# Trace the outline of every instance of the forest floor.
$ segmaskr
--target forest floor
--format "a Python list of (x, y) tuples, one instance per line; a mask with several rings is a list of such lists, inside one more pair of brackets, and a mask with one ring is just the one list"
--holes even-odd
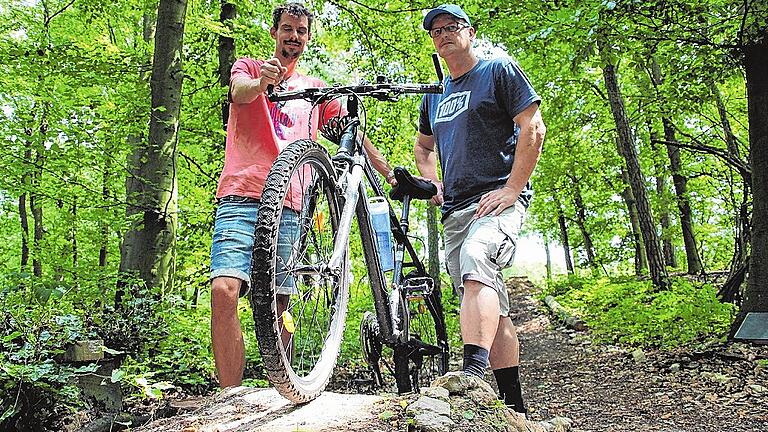
[(764, 363), (768, 356), (768, 347), (743, 344), (713, 344), (703, 347), (687, 347), (669, 351), (636, 351), (609, 346), (600, 346), (592, 344), (588, 332), (576, 332), (551, 323), (549, 315), (543, 313), (542, 304), (531, 295), (532, 286), (523, 279), (510, 284), (513, 322), (519, 327), (521, 344), (521, 376), (530, 418), (541, 419), (557, 415), (573, 419), (573, 431), (663, 431), (667, 432), (750, 431), (768, 431), (768, 366)]
[[(558, 416), (571, 418), (573, 431), (657, 431), (661, 432), (768, 431), (768, 347), (743, 344), (707, 344), (667, 351), (644, 351), (593, 344), (588, 333), (570, 330), (552, 321), (544, 306), (536, 297), (536, 289), (524, 278), (510, 279), (512, 318), (519, 329), (522, 349), (521, 376), (530, 419), (536, 421)], [(288, 425), (292, 420), (287, 416), (299, 414), (304, 408), (291, 407), (284, 401), (268, 415), (253, 416), (253, 412), (265, 410), (256, 396), (278, 401), (282, 399), (264, 390), (251, 389), (235, 403), (220, 394), (209, 399), (199, 409), (148, 424), (140, 431), (175, 430), (187, 432), (212, 430), (284, 430), (272, 426), (276, 420)], [(289, 430), (409, 431), (404, 407), (416, 397), (388, 395), (363, 402), (349, 421), (321, 426), (304, 423)], [(329, 388), (331, 394), (349, 402), (353, 394), (368, 393), (365, 397), (371, 398), (372, 389), (365, 385), (367, 373), (338, 367)], [(473, 423), (459, 415), (458, 423), (452, 430), (503, 430)], [(458, 367), (460, 353), (453, 353), (452, 370)], [(329, 406), (322, 402), (321, 412), (327, 413)], [(488, 373), (488, 381), (493, 384), (492, 374)], [(249, 415), (258, 420), (246, 421)], [(244, 403), (250, 397), (253, 404)], [(304, 406), (309, 408), (319, 400)]]

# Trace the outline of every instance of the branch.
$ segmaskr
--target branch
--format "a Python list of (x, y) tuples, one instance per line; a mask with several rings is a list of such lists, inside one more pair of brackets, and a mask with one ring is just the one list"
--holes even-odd
[(58, 15), (62, 13), (72, 5), (74, 4), (75, 0), (71, 0), (70, 2), (54, 13), (49, 17), (45, 18), (44, 25), (47, 27), (52, 20), (54, 18)]
[(189, 163), (195, 166), (202, 174), (213, 182), (216, 183), (218, 182), (218, 179), (214, 177), (209, 173), (203, 169), (201, 165), (194, 160), (194, 159), (187, 155), (183, 152), (179, 151), (179, 155)]
[(389, 10), (376, 8), (365, 4), (359, 1), (355, 0), (350, 0), (350, 2), (358, 5), (369, 10), (381, 13), (386, 13), (393, 14), (409, 12), (421, 12), (422, 10), (421, 8), (407, 9)]
[(696, 144), (687, 144), (676, 141), (671, 141), (656, 139), (652, 140), (652, 142), (676, 147), (680, 148), (684, 148), (701, 153), (710, 154), (720, 158), (729, 165), (738, 171), (745, 181), (751, 183), (751, 168), (742, 161), (734, 157), (728, 153), (720, 149), (700, 143)]

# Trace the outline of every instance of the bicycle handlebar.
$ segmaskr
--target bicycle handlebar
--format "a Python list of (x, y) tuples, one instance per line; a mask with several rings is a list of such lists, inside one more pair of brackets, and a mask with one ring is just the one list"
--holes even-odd
[(439, 82), (438, 84), (398, 84), (385, 81), (384, 77), (378, 77), (376, 84), (365, 84), (346, 86), (318, 87), (311, 87), (299, 90), (278, 93), (274, 93), (274, 86), (268, 86), (267, 93), (268, 99), (272, 102), (305, 99), (317, 104), (336, 96), (352, 95), (372, 97), (382, 101), (397, 101), (402, 94), (423, 94), (432, 93), (439, 94), (443, 92), (443, 74), (437, 54), (432, 54), (433, 61)]
[(385, 101), (397, 101), (401, 95), (408, 94), (443, 93), (443, 84), (404, 84), (380, 83), (378, 84), (367, 84), (347, 86), (323, 87), (311, 87), (300, 90), (277, 93), (270, 93), (267, 98), (272, 102), (305, 99), (315, 102), (321, 102), (335, 96), (353, 95), (373, 97), (378, 100)]

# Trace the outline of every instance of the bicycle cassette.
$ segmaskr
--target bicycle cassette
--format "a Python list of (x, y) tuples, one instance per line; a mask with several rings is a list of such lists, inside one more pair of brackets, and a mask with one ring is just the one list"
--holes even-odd
[(374, 373), (374, 378), (377, 386), (383, 386), (383, 378), (381, 374), (381, 370), (379, 364), (381, 357), (383, 345), (380, 333), (379, 325), (375, 315), (368, 311), (364, 315), (361, 321), (360, 328), (360, 341), (364, 359), (372, 369)]

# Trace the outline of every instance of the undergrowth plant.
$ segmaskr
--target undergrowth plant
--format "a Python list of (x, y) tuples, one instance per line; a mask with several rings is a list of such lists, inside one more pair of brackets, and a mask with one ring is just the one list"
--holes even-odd
[(639, 281), (632, 278), (590, 278), (570, 276), (551, 283), (543, 295), (554, 295), (563, 306), (583, 319), (598, 342), (614, 343), (636, 346), (671, 348), (705, 337), (719, 337), (728, 331), (734, 312), (734, 305), (721, 303), (716, 296), (717, 289), (710, 284), (695, 283), (683, 278), (672, 278), (670, 288), (660, 291), (655, 291), (650, 281)]

